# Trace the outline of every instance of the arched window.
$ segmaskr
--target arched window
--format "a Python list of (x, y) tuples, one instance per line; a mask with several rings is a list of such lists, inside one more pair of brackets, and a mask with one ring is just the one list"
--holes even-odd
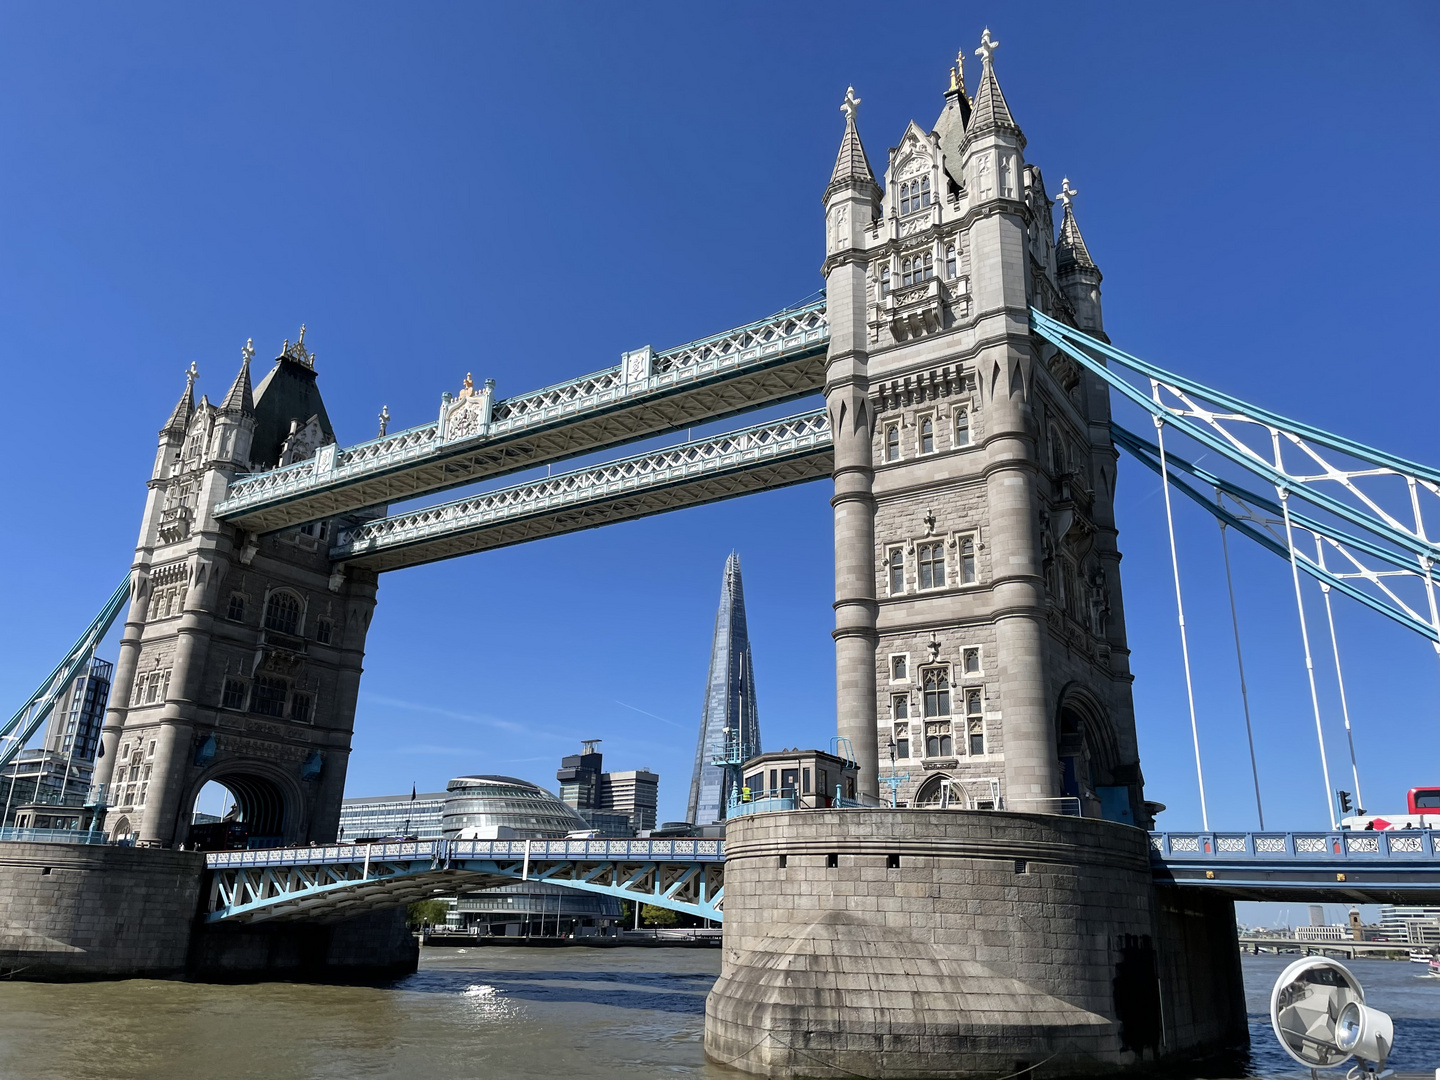
[(958, 271), (957, 254), (957, 244), (953, 242), (946, 245), (946, 277), (951, 280), (955, 279)]
[(973, 536), (966, 536), (959, 539), (959, 581), (963, 584), (970, 584), (976, 582), (976, 565), (975, 540)]
[(910, 286), (915, 280), (913, 274), (913, 260), (907, 257), (902, 260), (901, 266), (902, 272), (902, 286)]
[[(934, 256), (933, 252), (925, 252), (923, 258), (923, 280), (928, 280), (934, 277)], [(917, 256), (917, 266), (916, 281), (922, 280), (922, 276), (919, 269), (919, 265), (921, 261)]]
[(930, 417), (921, 419), (919, 435), (919, 452), (923, 454), (933, 453), (935, 449), (934, 430), (934, 425)]
[(1050, 442), (1051, 470), (1054, 477), (1058, 478), (1064, 475), (1068, 471), (1067, 464), (1067, 457), (1063, 440), (1056, 428), (1052, 426), (1049, 430)]
[(947, 669), (935, 668), (925, 671), (923, 681), (924, 715), (928, 717), (950, 716), (950, 686)]
[(300, 611), (300, 603), (292, 593), (277, 591), (271, 595), (267, 602), (265, 620), (265, 628), (294, 636), (298, 630)]
[(900, 460), (900, 429), (898, 424), (890, 424), (885, 429), (885, 461), (890, 462)]
[(887, 263), (880, 268), (880, 294), (882, 299), (890, 294), (891, 290), (891, 266)]
[(955, 443), (956, 447), (969, 445), (971, 440), (970, 418), (967, 409), (960, 408), (955, 410)]
[[(893, 548), (889, 554), (889, 595), (901, 595), (904, 591), (904, 556), (902, 548)], [(904, 678), (903, 674), (898, 677)]]
[(917, 551), (918, 556), (919, 586), (923, 589), (943, 587), (946, 583), (945, 558), (943, 541), (937, 543), (920, 545)]

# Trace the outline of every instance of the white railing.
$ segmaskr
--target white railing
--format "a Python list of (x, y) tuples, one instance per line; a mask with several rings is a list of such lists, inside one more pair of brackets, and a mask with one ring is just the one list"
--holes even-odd
[[(520, 396), (494, 402), (487, 437), (494, 438), (600, 409), (620, 399), (667, 392), (687, 383), (768, 363), (791, 353), (811, 349), (829, 339), (824, 300), (648, 357), (648, 372), (629, 378), (623, 364)], [(261, 473), (239, 476), (216, 511), (221, 518), (241, 513), (273, 500), (293, 496), (306, 490), (384, 472), (442, 454), (461, 442), (444, 439), (437, 421), (335, 451), (323, 469), (320, 456)]]
[(733, 432), (497, 490), (432, 507), (367, 522), (342, 533), (330, 554), (332, 559), (347, 559), (388, 548), (470, 531), (504, 520), (601, 500), (810, 451), (832, 444), (826, 413), (821, 410)]

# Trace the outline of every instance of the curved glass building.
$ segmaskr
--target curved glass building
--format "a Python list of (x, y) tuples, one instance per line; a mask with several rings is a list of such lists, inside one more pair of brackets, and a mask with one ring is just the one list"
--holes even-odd
[(455, 778), (448, 783), (442, 818), (442, 834), (451, 839), (464, 828), (503, 826), (513, 829), (516, 837), (522, 839), (563, 837), (570, 832), (590, 829), (589, 824), (576, 810), (545, 789), (522, 779), (497, 775), (479, 775)]

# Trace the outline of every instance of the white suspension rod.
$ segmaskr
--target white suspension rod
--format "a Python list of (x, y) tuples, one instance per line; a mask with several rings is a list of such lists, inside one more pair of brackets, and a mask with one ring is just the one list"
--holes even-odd
[[(1231, 612), (1237, 658), (1237, 663), (1252, 771), (1260, 830), (1264, 831), (1265, 827), (1258, 774), (1258, 767), (1253, 740), (1253, 733), (1238, 625), (1238, 620), (1228, 548), (1228, 538), (1225, 522), (1217, 518), (1220, 530)], [(1220, 490), (1216, 488), (1217, 506), (1220, 501)]]
[[(1164, 424), (1159, 418), (1155, 416), (1154, 421), (1157, 430), (1162, 482), (1176, 595), (1177, 611), (1186, 681), (1187, 695), (1192, 733), (1202, 816), (1202, 827), (1208, 833), (1208, 813), (1206, 800), (1190, 663), (1178, 563), (1178, 555), (1173, 524), (1173, 518), (1164, 445)], [(1158, 396), (1158, 385), (1152, 379), (1152, 391)]]
[[(1335, 801), (1329, 773), (1311, 650), (1306, 622), (1293, 534), (1293, 526), (1288, 507), (1289, 491), (1277, 485), (1276, 490), (1280, 501), (1286, 533), (1287, 549), (1289, 554), (1310, 692), (1320, 752), (1328, 818), (1333, 829), (1338, 830), (1338, 822), (1335, 811)], [(1271, 428), (1271, 433), (1277, 467), (1281, 461), (1281, 451), (1278, 429)]]
[[(1344, 682), (1332, 607), (1330, 586), (1322, 581), (1320, 585), (1324, 599), (1335, 664), (1338, 685), (1352, 768), (1352, 776), (1355, 788), (1355, 799), (1354, 806), (1359, 813), (1364, 804), (1361, 792), (1353, 735), (1348, 709), (1348, 702)], [(1320, 535), (1315, 534), (1318, 564), (1321, 569), (1325, 569), (1323, 545)]]

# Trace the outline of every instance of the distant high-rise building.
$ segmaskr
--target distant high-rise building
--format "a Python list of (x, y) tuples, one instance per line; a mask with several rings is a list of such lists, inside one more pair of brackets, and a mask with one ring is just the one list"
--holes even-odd
[(728, 757), (727, 737), (740, 763), (761, 752), (756, 695), (745, 611), (739, 555), (732, 552), (726, 561), (698, 741), (686, 816), (693, 824), (710, 824), (724, 819), (728, 798), (726, 770), (712, 763)]
[(44, 749), (52, 754), (72, 757), (78, 762), (93, 762), (98, 748), (100, 732), (110, 692), (113, 663), (93, 657), (84, 670), (74, 678), (65, 695), (52, 711), (44, 738)]
[(595, 749), (601, 740), (583, 740), (582, 754), (565, 756), (557, 773), (562, 800), (580, 812), (592, 826), (607, 836), (634, 835), (636, 831), (655, 828), (658, 800), (658, 775), (647, 770), (603, 772), (603, 755)]

